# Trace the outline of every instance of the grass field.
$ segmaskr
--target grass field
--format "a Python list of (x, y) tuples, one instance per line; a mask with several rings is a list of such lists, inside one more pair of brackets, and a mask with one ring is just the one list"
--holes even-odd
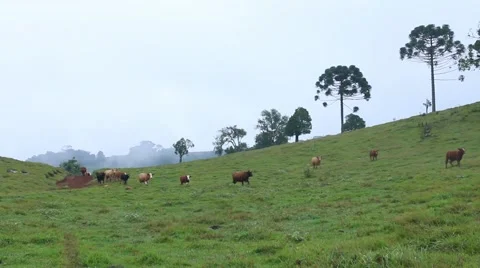
[[(130, 174), (153, 171), (156, 175), (149, 185), (140, 184), (134, 177), (129, 180), (130, 190), (118, 183), (75, 190), (54, 190), (54, 178), (45, 179), (44, 173), (55, 168), (44, 165), (18, 162), (12, 164), (18, 169), (33, 169), (29, 175), (2, 173), (0, 199), (0, 266), (23, 267), (205, 267), (380, 267), (478, 267), (480, 263), (480, 149), (480, 102), (423, 116), (418, 116), (352, 132), (299, 143), (278, 146), (215, 158), (159, 167), (126, 169)], [(465, 147), (466, 153), (460, 167), (444, 168), (445, 151)], [(250, 168), (255, 171), (250, 185), (232, 184), (231, 172)], [(315, 154), (323, 157), (320, 169), (310, 171), (311, 177), (304, 176), (310, 160)], [(179, 176), (187, 173), (193, 176), (190, 185), (180, 185)], [(422, 121), (431, 124), (431, 137), (423, 138)], [(370, 161), (368, 151), (374, 148), (380, 149), (378, 161)]]

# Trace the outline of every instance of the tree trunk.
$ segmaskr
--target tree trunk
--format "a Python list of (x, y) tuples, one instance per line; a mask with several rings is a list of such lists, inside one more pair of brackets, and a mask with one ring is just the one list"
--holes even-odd
[[(433, 114), (436, 110), (435, 90), (434, 71), (434, 53), (433, 48), (431, 52), (430, 50), (430, 58), (431, 76), (431, 80), (432, 98), (432, 110)], [(434, 40), (430, 39), (430, 47), (434, 46), (433, 45), (433, 41)]]
[(295, 142), (298, 142), (299, 135), (297, 133), (295, 136)]
[(341, 91), (340, 95), (341, 117), (341, 133), (343, 133), (344, 127), (343, 128), (344, 122), (344, 115), (343, 98), (343, 94)]
[(180, 155), (179, 159), (179, 163), (182, 163), (183, 157), (183, 155)]

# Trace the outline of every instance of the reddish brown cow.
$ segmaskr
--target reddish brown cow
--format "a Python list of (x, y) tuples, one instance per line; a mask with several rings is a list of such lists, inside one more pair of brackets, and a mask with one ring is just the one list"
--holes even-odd
[(182, 186), (185, 182), (185, 184), (189, 184), (191, 176), (192, 175), (182, 175), (184, 176), (180, 176), (180, 181)]
[(452, 162), (455, 161), (457, 161), (457, 166), (460, 166), (460, 161), (462, 160), (463, 156), (465, 153), (465, 149), (463, 148), (459, 148), (456, 150), (452, 151), (448, 151), (446, 154), (445, 164), (445, 168), (447, 168), (447, 163), (450, 162), (450, 165), (453, 166)]
[(86, 167), (82, 167), (81, 166), (80, 171), (83, 177), (84, 175), (85, 177), (85, 174), (87, 171)]
[(378, 152), (380, 150), (371, 150), (370, 153), (370, 160), (377, 160)]
[(241, 182), (243, 186), (245, 181), (246, 182), (249, 184), (249, 177), (251, 177), (253, 176), (252, 171), (248, 170), (249, 171), (240, 171), (232, 173), (232, 175), (233, 183), (236, 184), (236, 182)]

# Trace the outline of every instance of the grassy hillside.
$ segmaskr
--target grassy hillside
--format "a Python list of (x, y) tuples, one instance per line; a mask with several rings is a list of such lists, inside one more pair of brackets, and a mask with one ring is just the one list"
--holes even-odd
[[(0, 262), (4, 265), (23, 267), (108, 267), (112, 265), (127, 267), (171, 267), (182, 266), (207, 267), (346, 267), (478, 267), (480, 247), (480, 158), (478, 153), (480, 145), (480, 102), (426, 116), (419, 116), (352, 132), (296, 144), (289, 144), (216, 158), (160, 167), (126, 170), (133, 174), (150, 171), (157, 175), (149, 185), (142, 185), (133, 178), (129, 181), (130, 191), (118, 183), (75, 190), (57, 190), (24, 196), (0, 196)], [(445, 151), (466, 147), (462, 167), (444, 168)], [(255, 170), (250, 186), (232, 185), (231, 172), (249, 168)], [(322, 155), (321, 168), (311, 171), (311, 177), (305, 177), (305, 170), (313, 155)], [(191, 185), (181, 187), (178, 177), (186, 173), (193, 175)], [(378, 161), (369, 161), (368, 151), (373, 148), (380, 149)], [(431, 136), (423, 139), (422, 121), (431, 124)]]
[(48, 165), (39, 163), (25, 162), (10, 158), (0, 157), (0, 181), (2, 189), (0, 195), (8, 194), (12, 194), (16, 195), (25, 193), (52, 190), (56, 188), (55, 181), (62, 179), (66, 176), (65, 170)]

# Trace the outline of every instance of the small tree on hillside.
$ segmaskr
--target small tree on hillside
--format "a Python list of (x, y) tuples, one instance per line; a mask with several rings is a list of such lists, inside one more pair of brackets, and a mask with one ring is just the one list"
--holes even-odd
[[(220, 156), (225, 152), (227, 154), (243, 151), (247, 149), (247, 144), (241, 141), (242, 138), (246, 136), (247, 132), (243, 129), (237, 128), (237, 124), (233, 126), (229, 126), (221, 129), (217, 132), (221, 133), (216, 137), (214, 143), (213, 141), (215, 155), (216, 154)], [(222, 148), (226, 145), (230, 145), (226, 149)]]
[(480, 70), (480, 22), (479, 22), (477, 31), (476, 32), (469, 32), (468, 37), (475, 39), (474, 43), (468, 45), (468, 51), (467, 55), (463, 58), (459, 60), (459, 67), (460, 71), (464, 71), (469, 70), (472, 68)]
[(269, 111), (264, 109), (261, 113), (262, 118), (258, 119), (256, 128), (260, 129), (260, 133), (256, 135), (255, 140), (255, 148), (258, 149), (267, 147), (275, 145), (279, 145), (288, 142), (288, 138), (285, 134), (285, 128), (288, 121), (288, 116), (282, 116), (276, 109), (272, 109)]
[(295, 137), (295, 142), (298, 142), (300, 134), (301, 135), (306, 134), (310, 134), (311, 132), (312, 126), (311, 122), (312, 120), (310, 116), (308, 111), (304, 108), (302, 107), (298, 107), (295, 111), (294, 113), (289, 119), (286, 126), (285, 133), (288, 137), (296, 136)]
[[(326, 96), (335, 96), (335, 101), (340, 99), (341, 128), (341, 132), (343, 132), (344, 118), (344, 100), (358, 100), (365, 99), (367, 102), (371, 97), (371, 87), (361, 71), (356, 66), (352, 65), (348, 66), (333, 66), (325, 70), (325, 73), (321, 75), (316, 83), (316, 87), (320, 88), (315, 96), (315, 101), (320, 99), (320, 93), (324, 92)], [(354, 107), (353, 110), (354, 113), (358, 111), (359, 107)], [(323, 106), (327, 108), (327, 102), (323, 102)]]
[[(410, 41), (403, 47), (401, 47), (399, 51), (401, 60), (408, 59), (416, 59), (420, 62), (425, 63), (430, 67), (432, 97), (432, 112), (436, 112), (435, 81), (435, 76), (449, 73), (456, 70), (450, 70), (456, 63), (465, 50), (464, 45), (459, 41), (454, 39), (454, 33), (450, 28), (448, 24), (445, 24), (441, 27), (430, 24), (426, 26), (422, 25), (413, 29), (409, 35)], [(463, 81), (463, 76), (458, 80)]]
[(348, 115), (347, 114), (345, 123), (343, 127), (344, 131), (353, 131), (353, 130), (365, 128), (366, 124), (364, 120), (359, 116), (352, 113)]
[(179, 155), (179, 163), (182, 163), (183, 157), (183, 156), (188, 155), (189, 151), (189, 148), (193, 148), (194, 146), (193, 142), (192, 142), (188, 139), (182, 138), (179, 140), (174, 144), (173, 143), (173, 147), (175, 150), (175, 154), (178, 155)]
[(80, 175), (81, 173), (80, 168), (81, 170), (81, 167), (77, 160), (76, 160), (74, 156), (73, 158), (67, 161), (63, 162), (58, 166), (61, 168), (62, 168), (72, 175)]
[(429, 99), (426, 99), (426, 102), (422, 104), (425, 106), (426, 110), (425, 114), (426, 113), (427, 114), (428, 113), (428, 109), (431, 105), (432, 107), (432, 104)]

